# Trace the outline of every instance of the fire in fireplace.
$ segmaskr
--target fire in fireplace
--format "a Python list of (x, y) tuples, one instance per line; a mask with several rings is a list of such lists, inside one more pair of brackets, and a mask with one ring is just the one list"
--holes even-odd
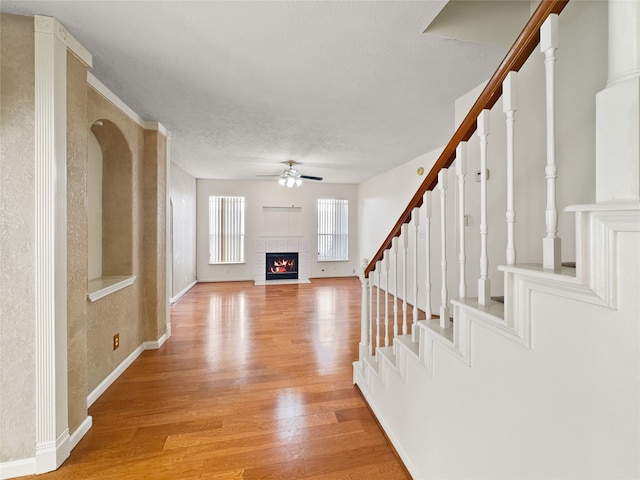
[(298, 279), (298, 252), (288, 252), (286, 253), (266, 253), (266, 280), (289, 279)]

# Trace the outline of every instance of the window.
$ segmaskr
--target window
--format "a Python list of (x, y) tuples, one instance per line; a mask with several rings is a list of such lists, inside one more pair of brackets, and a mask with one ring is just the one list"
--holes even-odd
[(341, 261), (348, 260), (348, 201), (339, 199), (317, 199), (317, 221), (318, 243), (318, 261)]
[(245, 197), (209, 196), (209, 264), (215, 264), (244, 263), (245, 211)]

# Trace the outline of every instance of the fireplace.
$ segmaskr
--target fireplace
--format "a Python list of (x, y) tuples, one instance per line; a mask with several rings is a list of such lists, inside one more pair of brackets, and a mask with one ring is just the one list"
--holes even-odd
[(286, 253), (266, 253), (266, 280), (294, 279), (298, 279), (298, 252), (288, 252)]

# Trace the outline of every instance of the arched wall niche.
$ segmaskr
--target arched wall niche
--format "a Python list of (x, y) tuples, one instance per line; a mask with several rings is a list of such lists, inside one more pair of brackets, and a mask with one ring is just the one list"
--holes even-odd
[[(90, 129), (98, 143), (102, 154), (101, 235), (101, 264), (99, 270), (102, 277), (132, 276), (133, 272), (133, 176), (132, 153), (124, 134), (114, 123), (106, 119), (98, 119), (92, 125)], [(92, 247), (90, 238), (89, 256), (95, 258), (96, 244)], [(89, 205), (89, 211), (94, 214), (98, 210)], [(89, 166), (96, 163), (89, 159)], [(98, 268), (92, 269), (94, 275)], [(96, 198), (89, 193), (89, 198)], [(91, 177), (87, 183), (91, 185)]]

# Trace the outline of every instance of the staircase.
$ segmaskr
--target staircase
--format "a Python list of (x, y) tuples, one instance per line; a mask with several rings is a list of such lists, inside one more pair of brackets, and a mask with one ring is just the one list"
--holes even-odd
[[(607, 198), (608, 172), (619, 180), (619, 169), (631, 164), (640, 170), (638, 156), (623, 162), (594, 151), (593, 130), (604, 122), (592, 108), (605, 82), (590, 82), (572, 63), (583, 52), (598, 52), (608, 7), (609, 21), (620, 21), (619, 6), (589, 2), (542, 1), (494, 75), (484, 87), (435, 164), (372, 259), (363, 263), (360, 355), (354, 366), (354, 380), (414, 478), (640, 478), (640, 189), (632, 171), (628, 198)], [(632, 109), (629, 125), (637, 125), (638, 102), (629, 97)], [(588, 62), (599, 62), (606, 73), (607, 57), (594, 55)], [(581, 93), (584, 97), (568, 106), (565, 98)], [(640, 136), (632, 127), (631, 144)], [(609, 33), (610, 52), (617, 43)], [(532, 187), (538, 177), (542, 188)], [(559, 50), (560, 36), (566, 56)], [(594, 136), (601, 138), (603, 126)]]

